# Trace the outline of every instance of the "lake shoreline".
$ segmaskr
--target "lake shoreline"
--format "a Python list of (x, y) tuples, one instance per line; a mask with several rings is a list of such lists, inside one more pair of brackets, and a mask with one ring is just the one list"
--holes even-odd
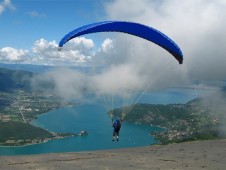
[[(53, 109), (50, 111), (40, 114), (37, 119), (32, 122), (32, 125), (40, 127), (48, 130), (54, 132), (78, 132), (85, 129), (89, 132), (88, 136), (84, 138), (69, 138), (65, 140), (48, 140), (50, 141), (36, 144), (29, 144), (25, 146), (0, 146), (0, 155), (24, 155), (28, 154), (30, 155), (34, 154), (51, 153), (55, 152), (59, 153), (64, 152), (72, 152), (89, 151), (122, 148), (134, 147), (147, 146), (151, 144), (155, 143), (154, 137), (149, 135), (152, 130), (157, 130), (161, 127), (154, 127), (142, 125), (131, 125), (128, 123), (124, 124), (120, 134), (120, 141), (116, 145), (111, 143), (112, 133), (111, 121), (103, 108), (99, 104), (91, 103), (81, 103), (71, 106), (66, 106), (62, 108)], [(182, 93), (179, 89), (178, 93), (165, 92), (161, 92), (159, 98), (165, 97), (167, 100), (170, 99), (170, 103), (172, 102), (174, 103), (180, 99), (186, 100), (192, 96), (187, 97), (187, 93)], [(155, 101), (158, 93), (153, 94), (148, 94), (143, 102), (147, 100), (151, 101)], [(168, 102), (164, 100), (162, 104), (167, 104)], [(191, 97), (196, 96), (197, 92)], [(172, 100), (170, 96), (174, 96)]]

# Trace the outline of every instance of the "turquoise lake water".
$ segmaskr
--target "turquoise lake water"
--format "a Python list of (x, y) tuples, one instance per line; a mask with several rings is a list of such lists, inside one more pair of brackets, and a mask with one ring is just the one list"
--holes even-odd
[[(0, 155), (23, 155), (47, 153), (65, 152), (86, 151), (120, 148), (133, 147), (145, 146), (153, 144), (156, 142), (153, 137), (149, 135), (151, 131), (159, 131), (159, 128), (150, 126), (131, 124), (125, 122), (122, 126), (120, 133), (120, 138), (119, 142), (112, 142), (112, 133), (111, 120), (102, 106), (98, 103), (92, 102), (94, 103), (86, 103), (76, 106), (67, 107), (51, 111), (47, 113), (40, 115), (37, 120), (34, 121), (33, 124), (55, 132), (72, 132), (77, 133), (85, 129), (89, 134), (86, 136), (79, 136), (61, 139), (53, 140), (44, 143), (19, 147), (0, 147)], [(138, 101), (141, 103), (166, 104), (173, 103), (185, 103), (188, 101), (197, 97), (208, 95), (213, 92), (204, 90), (178, 89), (172, 89), (170, 90), (146, 94)]]

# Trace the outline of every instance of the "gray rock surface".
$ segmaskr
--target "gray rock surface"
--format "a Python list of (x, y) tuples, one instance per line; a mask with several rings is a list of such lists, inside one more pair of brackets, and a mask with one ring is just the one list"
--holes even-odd
[(89, 152), (64, 153), (60, 153), (25, 156), (0, 156), (0, 169), (13, 170), (13, 169), (18, 170), (32, 169), (41, 170), (53, 170), (57, 169), (72, 170), (76, 169), (81, 170), (91, 169), (104, 170), (129, 170), (133, 169), (162, 170), (166, 169), (168, 170), (172, 169), (195, 170), (203, 169), (216, 170), (226, 170), (226, 140), (213, 140), (211, 141), (200, 141), (183, 143), (166, 145), (162, 146), (158, 145), (145, 147), (108, 150)]

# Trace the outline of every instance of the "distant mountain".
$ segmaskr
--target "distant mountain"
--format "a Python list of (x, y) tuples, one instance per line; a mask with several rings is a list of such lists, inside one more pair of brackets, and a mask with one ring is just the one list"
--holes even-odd
[(25, 71), (15, 70), (11, 70), (0, 68), (0, 91), (8, 91), (16, 89), (28, 90), (32, 89), (31, 88), (30, 82), (32, 77), (33, 77), (34, 73), (29, 72)]
[(53, 68), (54, 70), (54, 66), (39, 65), (27, 64), (8, 64), (0, 63), (0, 68), (3, 68), (11, 70), (18, 70), (31, 72), (36, 73), (41, 73), (52, 70)]
[(42, 73), (54, 70), (58, 68), (66, 67), (71, 69), (85, 73), (97, 73), (102, 71), (102, 70), (106, 68), (103, 66), (55, 66), (43, 65), (25, 64), (8, 64), (0, 63), (0, 68), (3, 68), (11, 70), (18, 70), (27, 71), (35, 73)]

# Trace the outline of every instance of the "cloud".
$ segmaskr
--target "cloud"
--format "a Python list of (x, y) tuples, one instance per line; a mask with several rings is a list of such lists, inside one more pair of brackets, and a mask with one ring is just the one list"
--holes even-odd
[[(225, 46), (226, 42), (226, 33), (224, 30), (226, 23), (225, 16), (226, 18), (226, 1), (222, 0), (211, 1), (199, 0), (201, 1), (191, 0), (183, 1), (183, 4), (178, 0), (170, 0), (156, 1), (145, 0), (137, 2), (136, 0), (124, 0), (126, 1), (115, 0), (106, 4), (106, 12), (110, 20), (124, 20), (142, 23), (153, 27), (161, 31), (173, 39), (181, 48), (184, 54), (184, 65), (176, 65), (170, 55), (160, 48), (135, 38), (125, 35), (121, 35), (114, 41), (121, 42), (123, 47), (114, 48), (114, 50), (118, 50), (117, 54), (122, 54), (117, 56), (127, 58), (128, 62), (134, 63), (146, 74), (150, 73), (150, 76), (156, 78), (156, 75), (161, 75), (161, 78), (158, 78), (157, 85), (161, 82), (167, 84), (173, 84), (189, 82), (196, 80), (204, 81), (221, 80), (226, 79), (226, 55), (226, 50)], [(167, 67), (166, 71), (163, 67)], [(129, 3), (130, 8), (127, 7)], [(164, 63), (168, 63), (165, 66)]]
[(121, 65), (119, 66), (111, 66), (110, 68), (106, 69), (100, 74), (98, 74), (92, 77), (92, 82), (94, 89), (95, 92), (96, 90), (96, 93), (114, 95), (122, 96), (126, 96), (129, 92), (137, 90), (142, 90), (144, 81), (140, 81), (141, 78), (138, 72), (140, 72), (129, 65)]
[(32, 11), (28, 12), (28, 14), (31, 18), (32, 17), (42, 18), (48, 16), (46, 14), (37, 12), (38, 11)]
[(0, 60), (3, 61), (19, 62), (26, 61), (28, 53), (29, 53), (28, 50), (18, 49), (20, 50), (9, 47), (6, 47), (1, 49), (0, 50)]
[(82, 73), (68, 68), (64, 68), (63, 67), (56, 69), (46, 73), (37, 75), (33, 77), (32, 83), (32, 87), (35, 89), (39, 89), (45, 91), (53, 90), (55, 94), (62, 97), (62, 99), (66, 100), (71, 99), (77, 99), (81, 100), (82, 99), (84, 94), (83, 94), (85, 89), (88, 84), (87, 83), (87, 77)]
[[(15, 49), (11, 47), (5, 47), (1, 49), (0, 50), (0, 55), (2, 62), (12, 63), (16, 61), (23, 63), (37, 64), (54, 65), (76, 65), (80, 63), (84, 63), (87, 62), (93, 57), (94, 53), (93, 48), (94, 48), (94, 44), (92, 40), (81, 37), (76, 39), (72, 40), (65, 45), (63, 50), (62, 51), (58, 51), (58, 44), (54, 41), (48, 41), (42, 38), (34, 42), (33, 46), (31, 50)], [(30, 57), (25, 57), (25, 56), (29, 56)]]
[(54, 65), (76, 65), (80, 63), (85, 63), (93, 56), (92, 49), (94, 46), (94, 44), (92, 40), (81, 37), (81, 38), (74, 39), (67, 43), (62, 51), (58, 51), (58, 44), (54, 41), (50, 41), (49, 43), (46, 39), (41, 39), (35, 42), (32, 49), (34, 57), (42, 59), (42, 61), (47, 62)]
[[(216, 122), (215, 130), (217, 131), (219, 136), (224, 137), (226, 136), (226, 126), (225, 122), (226, 114), (226, 104), (225, 106), (226, 100), (226, 91), (221, 89), (217, 91), (210, 97), (209, 98), (207, 97), (201, 100), (200, 101), (200, 106), (206, 109), (208, 114), (208, 115), (205, 116), (213, 117), (213, 118)], [(226, 87), (225, 85), (224, 87)]]
[(38, 63), (39, 62), (46, 62), (46, 64), (50, 62), (52, 61), (50, 60), (56, 59), (56, 60), (60, 58), (60, 55), (57, 50), (58, 47), (55, 41), (50, 41), (50, 42), (44, 39), (39, 39), (41, 40), (37, 40), (33, 45), (32, 51), (33, 57), (33, 59), (36, 59)]
[(114, 55), (114, 44), (113, 40), (112, 40), (108, 38), (104, 40), (100, 47), (97, 51), (94, 51), (92, 59), (89, 64), (92, 65), (100, 65), (98, 66), (108, 65), (112, 62), (112, 58)]
[(102, 51), (106, 53), (113, 48), (112, 42), (113, 43), (111, 39), (107, 38), (108, 39), (105, 39), (101, 46), (102, 47), (98, 50), (101, 51)]
[(5, 10), (9, 9), (12, 10), (12, 11), (16, 9), (13, 4), (12, 4), (10, 0), (5, 0), (1, 3), (0, 4), (0, 16)]

